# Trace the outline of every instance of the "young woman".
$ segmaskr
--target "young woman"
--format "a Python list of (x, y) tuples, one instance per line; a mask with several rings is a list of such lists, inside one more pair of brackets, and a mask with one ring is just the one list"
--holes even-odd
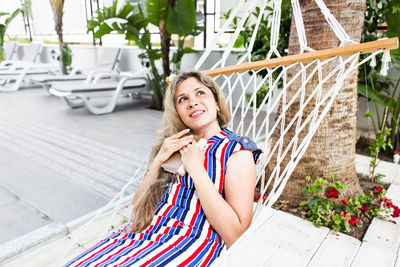
[[(260, 152), (252, 141), (245, 137), (240, 137), (225, 126), (231, 118), (223, 94), (212, 78), (199, 72), (193, 72), (180, 74), (172, 82), (166, 92), (164, 103), (165, 111), (156, 143), (153, 148), (149, 167), (141, 185), (134, 196), (133, 220), (128, 227), (113, 234), (67, 264), (69, 266), (208, 266), (217, 258), (224, 244), (229, 248), (250, 225), (252, 218), (254, 191), (256, 180), (255, 162)], [(184, 176), (164, 172), (161, 166), (174, 153), (179, 151), (186, 171)], [(207, 144), (202, 151), (197, 142), (200, 138), (207, 139)]]

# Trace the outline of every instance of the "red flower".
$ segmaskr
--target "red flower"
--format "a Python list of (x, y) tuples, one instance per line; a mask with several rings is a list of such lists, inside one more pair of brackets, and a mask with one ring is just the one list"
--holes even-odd
[(378, 195), (382, 193), (383, 191), (383, 187), (379, 186), (375, 186), (375, 190), (374, 191), (375, 195)]
[(348, 205), (348, 201), (344, 199), (342, 199), (341, 201), (346, 207)]
[(394, 206), (392, 202), (393, 201), (385, 197), (383, 198), (380, 199), (381, 204), (383, 202), (385, 207), (390, 208), (392, 208)]
[(356, 226), (357, 222), (358, 219), (356, 215), (351, 215), (351, 217), (348, 222), (350, 225), (355, 226)]
[(329, 199), (329, 198), (333, 198), (337, 199), (338, 197), (338, 192), (336, 188), (332, 187), (330, 189), (326, 191), (326, 198)]
[(384, 202), (383, 203), (385, 208), (389, 208), (387, 209), (393, 208), (393, 212), (391, 216), (394, 218), (400, 217), (400, 211), (399, 207), (393, 204), (392, 200), (385, 197), (380, 199), (380, 203)]
[(390, 215), (394, 218), (398, 218), (400, 215), (400, 208), (397, 206), (393, 205), (392, 207), (394, 210), (392, 215)]
[(362, 205), (361, 210), (363, 213), (367, 213), (369, 211), (369, 207), (366, 205)]

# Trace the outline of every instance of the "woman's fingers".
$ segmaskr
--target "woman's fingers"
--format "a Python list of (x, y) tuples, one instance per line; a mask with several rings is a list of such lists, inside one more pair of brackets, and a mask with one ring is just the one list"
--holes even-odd
[(165, 139), (163, 144), (159, 152), (159, 157), (161, 162), (163, 162), (169, 158), (172, 154), (186, 146), (190, 144), (195, 141), (194, 140), (193, 135), (184, 136), (188, 133), (189, 133), (190, 129), (186, 129), (170, 137)]
[(193, 142), (191, 142), (188, 144), (184, 146), (180, 149), (179, 150), (179, 151), (186, 152), (186, 151), (190, 151), (196, 148), (197, 142), (196, 144), (194, 140)]
[(183, 147), (186, 146), (192, 142), (194, 141), (193, 136), (187, 136), (177, 139), (173, 139), (165, 140), (164, 144), (163, 145), (163, 149), (169, 154), (171, 154), (179, 150)]
[(176, 134), (171, 136), (172, 139), (178, 139), (185, 135), (186, 134), (191, 130), (189, 129), (185, 129), (181, 131)]
[(179, 139), (173, 140), (176, 142), (182, 142), (180, 141), (184, 142), (188, 141), (193, 142), (194, 140), (193, 135), (188, 135), (190, 136), (185, 136)]
[(175, 147), (177, 145), (184, 144), (182, 143), (186, 143), (190, 142), (189, 143), (193, 142), (193, 140), (194, 140), (192, 135), (188, 136), (185, 136), (181, 138), (177, 139), (168, 140), (166, 143), (167, 146), (171, 146)]
[(178, 140), (176, 140), (178, 141), (174, 143), (174, 150), (175, 150), (174, 152), (181, 149), (181, 148), (185, 147), (189, 145), (193, 142), (193, 137), (186, 137), (188, 138), (184, 137), (186, 138), (182, 138)]

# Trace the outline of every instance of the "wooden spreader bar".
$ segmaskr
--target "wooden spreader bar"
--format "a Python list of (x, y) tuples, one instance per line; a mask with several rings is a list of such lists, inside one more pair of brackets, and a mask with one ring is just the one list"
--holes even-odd
[(235, 65), (227, 66), (225, 67), (201, 71), (211, 76), (225, 75), (229, 75), (235, 72), (241, 73), (250, 70), (258, 70), (266, 67), (273, 68), (282, 65), (287, 66), (297, 62), (309, 63), (316, 59), (325, 60), (339, 55), (344, 57), (352, 55), (359, 52), (362, 54), (372, 53), (381, 49), (398, 49), (398, 37), (385, 39), (358, 44), (335, 48), (326, 49), (312, 52), (308, 52), (301, 54), (291, 55), (278, 58), (263, 60)]

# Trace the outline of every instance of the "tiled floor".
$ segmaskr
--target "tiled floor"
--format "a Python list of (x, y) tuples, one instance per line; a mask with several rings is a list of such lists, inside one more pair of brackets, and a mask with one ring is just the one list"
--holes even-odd
[[(59, 99), (49, 95), (41, 88), (32, 88), (10, 93), (0, 93), (0, 214), (0, 245), (54, 222), (64, 224), (102, 207), (114, 196), (129, 179), (150, 148), (162, 117), (162, 112), (149, 109), (150, 99), (135, 100), (121, 97), (115, 111), (110, 114), (99, 116), (92, 115), (84, 108), (72, 110)], [(134, 184), (127, 192), (131, 193), (136, 189)]]

